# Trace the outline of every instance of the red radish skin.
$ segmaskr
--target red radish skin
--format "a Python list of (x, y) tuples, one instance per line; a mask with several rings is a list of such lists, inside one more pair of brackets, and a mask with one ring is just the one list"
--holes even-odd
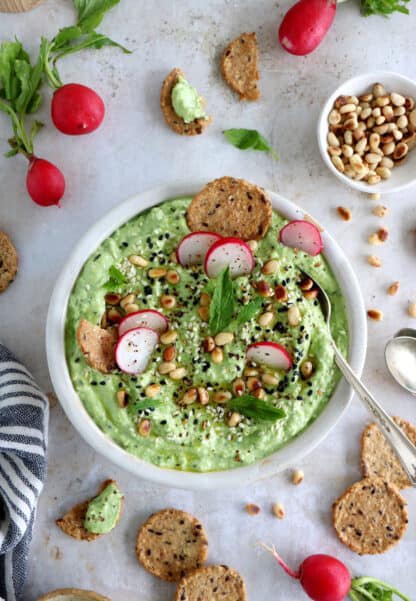
[(323, 39), (331, 26), (336, 14), (336, 0), (300, 0), (287, 12), (279, 28), (279, 39), (283, 48), (290, 53), (296, 55), (306, 55), (314, 51)]
[(253, 361), (261, 365), (266, 365), (274, 369), (290, 370), (292, 368), (293, 362), (292, 358), (286, 349), (281, 345), (277, 343), (268, 341), (264, 341), (251, 344), (247, 349), (246, 357), (248, 361)]
[(269, 547), (263, 544), (263, 547), (271, 553), (279, 564), (290, 577), (299, 580), (306, 594), (314, 601), (343, 601), (347, 596), (351, 588), (351, 576), (349, 571), (345, 565), (337, 559), (331, 556), (323, 554), (312, 555), (305, 559), (300, 566), (297, 572), (291, 569), (281, 558), (274, 547)]
[(58, 205), (65, 192), (65, 179), (62, 173), (57, 167), (47, 160), (34, 157), (29, 160), (29, 166), (26, 179), (26, 184), (28, 192), (33, 201), (39, 205), (44, 207), (49, 206)]
[(176, 257), (179, 264), (185, 266), (204, 264), (205, 258), (208, 251), (213, 244), (223, 237), (213, 232), (201, 231), (197, 231), (189, 234), (182, 239), (176, 251)]
[(119, 336), (121, 336), (130, 330), (140, 327), (146, 327), (154, 330), (160, 334), (164, 332), (168, 329), (169, 321), (165, 316), (158, 311), (145, 309), (135, 312), (129, 314), (124, 317), (119, 324), (118, 331)]
[(226, 237), (220, 239), (211, 246), (206, 256), (204, 266), (205, 271), (209, 278), (213, 278), (217, 277), (222, 269), (228, 266), (230, 270), (230, 274), (233, 279), (242, 275), (247, 275), (252, 272), (255, 263), (252, 251), (249, 245), (244, 241), (238, 238), (230, 237)]
[(71, 83), (64, 85), (56, 90), (53, 96), (51, 106), (51, 115), (53, 123), (58, 130), (67, 135), (81, 135), (90, 133), (97, 129), (103, 121), (105, 113), (105, 106), (103, 101), (99, 95), (92, 89), (84, 85)]
[(321, 253), (323, 249), (323, 241), (319, 230), (315, 225), (308, 221), (300, 220), (295, 220), (290, 222), (280, 230), (279, 237), (279, 241), (284, 245), (292, 248), (296, 248), (305, 252), (312, 256), (315, 256)]

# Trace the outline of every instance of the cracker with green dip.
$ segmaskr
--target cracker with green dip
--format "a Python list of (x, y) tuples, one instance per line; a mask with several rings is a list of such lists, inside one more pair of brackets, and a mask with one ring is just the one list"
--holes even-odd
[(183, 72), (178, 68), (174, 68), (168, 75), (164, 81), (161, 89), (160, 100), (160, 105), (164, 116), (167, 123), (172, 130), (181, 135), (193, 136), (202, 134), (211, 121), (211, 118), (205, 113), (205, 102), (194, 87), (189, 84)]
[(120, 518), (123, 500), (124, 498), (115, 481), (111, 480), (107, 480), (101, 485), (97, 496), (76, 505), (61, 518), (56, 521), (57, 526), (66, 534), (77, 540), (91, 542), (100, 536), (109, 532), (115, 528)]

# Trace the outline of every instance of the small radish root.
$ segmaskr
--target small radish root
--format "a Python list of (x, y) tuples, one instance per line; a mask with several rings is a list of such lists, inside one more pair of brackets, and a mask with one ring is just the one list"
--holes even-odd
[(300, 572), (296, 572), (289, 567), (283, 560), (278, 553), (275, 545), (269, 546), (262, 542), (258, 544), (271, 554), (288, 575), (295, 579), (300, 579)]

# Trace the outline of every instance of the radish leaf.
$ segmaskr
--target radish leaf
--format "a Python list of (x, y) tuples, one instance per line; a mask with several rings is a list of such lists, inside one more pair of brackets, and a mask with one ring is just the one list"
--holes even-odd
[(404, 5), (410, 1), (408, 0), (361, 0), (361, 11), (364, 16), (368, 16), (376, 14), (387, 16), (395, 12), (399, 12), (405, 14), (409, 14), (409, 9)]
[(78, 25), (81, 29), (83, 33), (89, 33), (95, 30), (101, 23), (106, 12), (108, 11), (118, 4), (121, 0), (73, 0), (75, 8), (78, 10)]

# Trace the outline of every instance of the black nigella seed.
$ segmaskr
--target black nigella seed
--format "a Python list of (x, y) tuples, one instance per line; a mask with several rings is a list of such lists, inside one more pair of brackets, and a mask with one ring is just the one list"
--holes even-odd
[(101, 254), (97, 254), (94, 258), (94, 261), (97, 261), (101, 256)]
[(160, 425), (164, 426), (165, 425), (167, 424), (167, 420), (162, 420), (161, 422), (160, 420)]
[(97, 384), (97, 382), (96, 381), (92, 381), (91, 384), (92, 386), (96, 386)]
[(147, 294), (147, 296), (152, 294), (152, 287), (147, 285), (148, 286), (145, 286), (143, 291), (146, 296)]
[(125, 248), (129, 246), (129, 243), (125, 241), (122, 243), (123, 248), (124, 247)]
[(312, 390), (309, 390), (307, 394), (309, 395), (307, 396), (312, 396), (313, 392)]
[(79, 363), (80, 359), (78, 356), (75, 360), (75, 363)]

